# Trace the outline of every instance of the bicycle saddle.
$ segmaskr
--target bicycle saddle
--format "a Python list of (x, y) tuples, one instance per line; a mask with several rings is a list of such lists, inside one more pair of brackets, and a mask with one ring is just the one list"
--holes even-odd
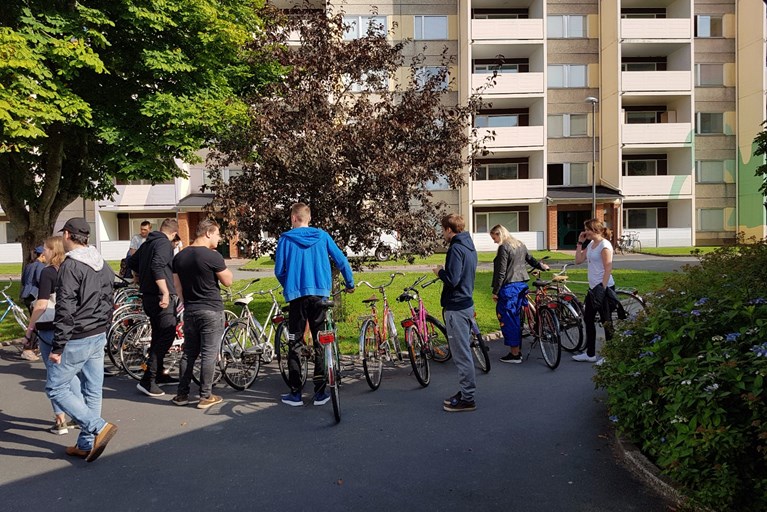
[(234, 304), (242, 306), (247, 306), (253, 299), (253, 297), (249, 295), (245, 297), (239, 298), (234, 301)]
[(325, 309), (329, 309), (334, 307), (334, 301), (330, 299), (324, 298), (319, 304), (320, 307)]
[(533, 284), (536, 288), (544, 287), (550, 284), (552, 282), (550, 281), (549, 281), (537, 279)]
[(564, 282), (568, 280), (569, 276), (565, 275), (556, 275), (552, 277), (552, 282)]
[(368, 304), (377, 302), (379, 300), (374, 293), (370, 298), (362, 300), (362, 303)]

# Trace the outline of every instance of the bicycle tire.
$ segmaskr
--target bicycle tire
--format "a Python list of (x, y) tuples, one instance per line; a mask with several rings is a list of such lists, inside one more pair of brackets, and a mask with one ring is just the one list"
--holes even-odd
[(21, 327), (25, 332), (29, 324), (29, 319), (27, 315), (21, 307), (15, 304), (13, 304), (12, 308), (12, 312), (15, 320), (20, 327)]
[(408, 346), (408, 354), (414, 374), (417, 380), (423, 387), (428, 387), (430, 380), (430, 376), (429, 359), (426, 354), (427, 350), (422, 337), (415, 327), (409, 327), (406, 331), (406, 338)]
[(626, 314), (624, 317), (618, 308), (617, 308), (611, 312), (611, 318), (614, 325), (623, 321), (630, 320), (635, 320), (646, 314), (646, 306), (643, 299), (634, 293), (622, 290), (616, 290), (616, 294), (621, 305)]
[(579, 349), (584, 342), (584, 322), (583, 318), (577, 311), (572, 302), (564, 299), (557, 300), (557, 313), (560, 329), (560, 341), (563, 349), (569, 352), (573, 352)]
[(326, 386), (330, 391), (334, 417), (337, 424), (341, 421), (340, 384), (340, 369), (337, 342), (326, 345)]
[(491, 370), (491, 366), (489, 354), (489, 349), (486, 345), (483, 337), (475, 323), (472, 333), (471, 347), (475, 362), (475, 364), (482, 372), (487, 373)]
[(223, 376), (228, 385), (237, 390), (242, 391), (249, 388), (257, 378), (260, 368), (260, 355), (256, 345), (258, 338), (256, 333), (246, 321), (237, 321), (232, 323), (225, 329), (222, 339), (222, 366)]
[(388, 330), (388, 349), (392, 357), (392, 361), (403, 362), (403, 354), (407, 352), (406, 344), (404, 344), (404, 337), (400, 337), (398, 333), (393, 313), (389, 311), (384, 321), (387, 322)]
[[(220, 382), (223, 378), (224, 362), (222, 349), (223, 343), (220, 342), (217, 353), (217, 359), (214, 368), (214, 373), (211, 385), (214, 386)], [(201, 381), (200, 379), (202, 368), (201, 370), (202, 353), (200, 352), (197, 357), (193, 366), (192, 380), (197, 386), (201, 385)]]
[(373, 390), (377, 390), (381, 384), (383, 365), (381, 350), (378, 343), (378, 337), (376, 331), (376, 326), (372, 318), (364, 321), (360, 330), (360, 344), (364, 375), (369, 386)]
[(115, 367), (122, 370), (122, 365), (119, 359), (119, 354), (120, 342), (127, 330), (138, 322), (148, 320), (147, 316), (142, 313), (135, 313), (128, 315), (124, 315), (117, 321), (113, 321), (107, 334), (106, 350), (108, 358)]
[(637, 253), (641, 253), (642, 251), (641, 243), (638, 239), (633, 242), (633, 247), (632, 245), (633, 252)]
[(127, 330), (120, 340), (119, 349), (119, 361), (120, 365), (130, 377), (136, 380), (141, 380), (146, 367), (148, 352), (151, 341), (152, 330), (149, 320), (144, 320), (133, 325)]
[(426, 328), (428, 335), (428, 340), (429, 354), (434, 361), (442, 363), (450, 360), (452, 356), (449, 345), (445, 326), (441, 321), (431, 315), (426, 314)]
[(547, 307), (542, 307), (538, 313), (539, 315), (538, 322), (539, 346), (545, 362), (548, 367), (553, 370), (558, 367), (561, 357), (561, 346), (559, 332), (559, 323), (554, 311)]
[[(281, 375), (286, 385), (290, 386), (288, 363), (289, 351), (288, 328), (287, 324), (283, 322), (278, 325), (275, 336), (275, 352)], [(301, 385), (304, 386), (307, 379), (308, 373), (309, 357), (302, 352), (300, 360), (301, 364)]]

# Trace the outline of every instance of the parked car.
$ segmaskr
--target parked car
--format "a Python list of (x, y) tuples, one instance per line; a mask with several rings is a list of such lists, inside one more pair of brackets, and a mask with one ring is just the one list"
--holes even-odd
[(399, 239), (399, 233), (395, 231), (381, 231), (378, 242), (375, 247), (369, 250), (361, 252), (354, 252), (348, 246), (345, 251), (348, 257), (373, 257), (379, 261), (385, 261), (398, 252), (401, 246)]

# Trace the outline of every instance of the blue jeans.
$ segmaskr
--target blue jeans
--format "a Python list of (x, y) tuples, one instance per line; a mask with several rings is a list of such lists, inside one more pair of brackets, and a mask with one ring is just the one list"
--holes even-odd
[(498, 300), (496, 306), (496, 310), (504, 340), (505, 345), (511, 347), (516, 347), (520, 346), (522, 338), (521, 328), (523, 307), (527, 305), (527, 297), (528, 287), (526, 282), (512, 282), (501, 287), (498, 294)]
[[(52, 350), (53, 331), (37, 331), (37, 336), (40, 341), (39, 345), (41, 357), (45, 365), (48, 374), (53, 364), (49, 359), (49, 356)], [(81, 399), (82, 399), (81, 385), (79, 378), (75, 375), (70, 383), (70, 387), (73, 394)], [(53, 400), (51, 402), (54, 414), (59, 415), (65, 413), (56, 404)]]
[[(101, 416), (102, 394), (104, 371), (104, 350), (106, 343), (106, 334), (102, 333), (93, 336), (67, 341), (59, 364), (50, 365), (46, 389), (47, 396), (65, 413), (75, 420), (81, 429), (77, 442), (77, 447), (82, 450), (90, 451), (95, 437), (105, 426), (106, 422)], [(80, 377), (82, 396), (77, 396), (71, 389), (71, 382), (76, 376)]]
[(184, 345), (180, 368), (181, 375), (177, 395), (189, 395), (194, 366), (197, 356), (201, 357), (200, 393), (201, 398), (209, 398), (212, 394), (212, 386), (217, 360), (221, 345), (224, 328), (224, 319), (222, 311), (202, 310), (184, 313)]

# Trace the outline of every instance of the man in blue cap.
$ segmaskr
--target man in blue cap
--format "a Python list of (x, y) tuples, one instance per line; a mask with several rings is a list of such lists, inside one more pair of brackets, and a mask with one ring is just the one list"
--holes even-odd
[[(40, 276), (45, 266), (43, 253), (45, 248), (42, 245), (35, 248), (35, 260), (25, 266), (21, 278), (21, 289), (20, 298), (27, 307), (30, 314), (32, 310), (33, 304), (38, 295)], [(35, 343), (36, 337), (30, 339), (26, 339), (21, 356), (24, 360), (35, 361), (40, 357), (35, 353), (36, 344)]]

